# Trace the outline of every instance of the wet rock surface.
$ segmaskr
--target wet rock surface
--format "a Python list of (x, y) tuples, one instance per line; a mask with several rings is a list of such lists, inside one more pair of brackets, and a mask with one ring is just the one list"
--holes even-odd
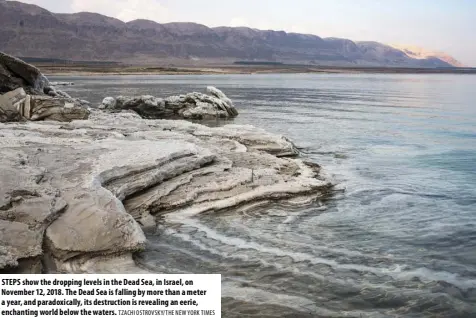
[[(120, 264), (114, 270), (121, 272), (138, 271), (131, 256), (144, 248), (146, 240), (141, 228), (155, 227), (157, 220), (165, 215), (171, 218), (189, 218), (202, 213), (216, 213), (229, 208), (243, 205), (295, 199), (312, 200), (326, 193), (331, 185), (321, 177), (319, 166), (307, 164), (298, 158), (288, 158), (298, 153), (292, 143), (284, 138), (250, 126), (231, 125), (218, 128), (212, 128), (184, 121), (146, 120), (132, 112), (109, 113), (97, 110), (93, 111), (89, 119), (63, 123), (53, 121), (0, 124), (0, 259), (0, 267), (3, 271), (88, 272), (108, 272), (113, 264)], [(21, 267), (22, 262), (28, 262), (28, 268)]]
[(13, 273), (75, 273), (122, 272), (140, 272), (131, 255), (146, 248), (146, 238), (142, 229), (156, 228), (159, 219), (166, 215), (173, 220), (191, 218), (202, 213), (216, 213), (234, 207), (268, 203), (278, 200), (302, 203), (311, 201), (327, 193), (331, 185), (321, 175), (319, 166), (294, 158), (299, 153), (288, 139), (251, 126), (226, 125), (215, 129), (185, 121), (170, 121), (163, 118), (203, 119), (236, 117), (238, 113), (231, 100), (217, 88), (208, 86), (206, 94), (196, 92), (162, 99), (151, 96), (105, 98), (99, 110), (88, 109), (88, 102), (70, 96), (53, 85), (66, 85), (70, 83), (49, 83), (37, 68), (0, 52), (0, 159), (0, 272)]

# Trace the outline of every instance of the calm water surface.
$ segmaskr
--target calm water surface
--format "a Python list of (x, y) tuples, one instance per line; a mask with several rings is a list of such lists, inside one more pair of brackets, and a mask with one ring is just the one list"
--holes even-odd
[(137, 259), (142, 265), (162, 273), (223, 273), (223, 317), (476, 317), (476, 101), (475, 96), (476, 76), (457, 75), (268, 75), (52, 77), (51, 80), (74, 81), (76, 85), (64, 89), (73, 95), (98, 103), (107, 96), (147, 94), (161, 96), (204, 90), (207, 85), (217, 86), (233, 99), (241, 114), (233, 123), (250, 124), (290, 137), (308, 158), (322, 165), (344, 191), (327, 201), (297, 211), (278, 206), (246, 213), (235, 211), (188, 220), (183, 225), (166, 227), (159, 233), (149, 236), (150, 247)]

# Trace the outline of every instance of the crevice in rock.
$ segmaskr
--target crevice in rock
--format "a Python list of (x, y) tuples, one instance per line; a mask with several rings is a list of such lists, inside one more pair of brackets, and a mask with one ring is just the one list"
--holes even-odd
[(4, 268), (0, 269), (0, 274), (37, 274), (42, 273), (42, 269), (41, 256), (36, 257), (19, 259), (17, 260), (18, 264), (17, 266), (8, 266)]
[(112, 192), (119, 200), (123, 201), (135, 196), (138, 196), (157, 185), (159, 185), (165, 181), (189, 171), (191, 171), (209, 164), (212, 164), (216, 156), (200, 156), (195, 155), (191, 156), (184, 156), (179, 159), (171, 160), (164, 164), (137, 174), (129, 174), (129, 177), (118, 179), (113, 183), (109, 183), (105, 188)]
[[(116, 168), (101, 173), (100, 176), (103, 180), (102, 185), (106, 188), (113, 186), (113, 183), (126, 183), (124, 180), (132, 176), (135, 176), (144, 173), (144, 174), (152, 170), (157, 169), (176, 160), (184, 159), (185, 158), (194, 156), (196, 154), (190, 153), (177, 153), (172, 155), (164, 160), (158, 160), (155, 164), (137, 168), (130, 167)], [(108, 175), (113, 174), (112, 177)]]
[(8, 203), (4, 204), (5, 205), (0, 206), (0, 211), (6, 211), (10, 210), (13, 206), (11, 199), (10, 201), (9, 199)]

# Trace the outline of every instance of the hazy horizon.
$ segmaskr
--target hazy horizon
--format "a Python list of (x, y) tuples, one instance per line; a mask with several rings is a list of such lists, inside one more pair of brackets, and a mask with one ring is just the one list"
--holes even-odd
[(159, 23), (178, 22), (196, 22), (210, 27), (225, 26), (241, 26), (260, 29), (312, 34), (322, 37), (346, 38), (355, 41), (375, 41), (387, 44), (397, 44), (420, 47), (430, 51), (440, 51), (448, 54), (468, 66), (476, 66), (476, 43), (471, 31), (474, 24), (472, 16), (476, 11), (476, 3), (469, 0), (462, 0), (457, 3), (441, 0), (389, 1), (365, 0), (356, 1), (346, 0), (335, 1), (313, 0), (299, 0), (291, 2), (286, 0), (251, 2), (251, 0), (229, 0), (225, 3), (217, 0), (194, 1), (190, 0), (25, 0), (20, 2), (35, 4), (55, 13), (94, 12), (119, 19), (125, 22), (137, 19), (148, 19)]

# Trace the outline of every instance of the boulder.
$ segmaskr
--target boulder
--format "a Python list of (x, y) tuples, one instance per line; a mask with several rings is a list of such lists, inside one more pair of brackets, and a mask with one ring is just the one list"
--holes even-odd
[(207, 92), (211, 95), (223, 101), (224, 105), (228, 113), (232, 116), (236, 116), (239, 114), (238, 113), (231, 100), (220, 90), (212, 86), (208, 86), (207, 88)]
[(148, 95), (141, 96), (132, 97), (124, 96), (118, 96), (115, 100), (115, 102), (111, 102), (110, 106), (114, 105), (112, 109), (117, 110), (132, 110), (139, 114), (141, 117), (149, 119), (160, 118), (165, 118), (172, 117), (173, 113), (167, 111), (165, 107), (165, 103), (163, 99)]
[[(87, 109), (89, 102), (71, 97), (69, 94), (55, 88), (41, 72), (37, 68), (14, 57), (0, 52), (0, 95), (0, 114), (0, 122), (6, 122), (30, 120), (49, 120), (68, 121), (76, 119), (86, 119), (89, 113)], [(67, 83), (53, 83), (58, 85), (62, 85)]]
[(175, 118), (194, 119), (229, 118), (236, 117), (238, 113), (231, 100), (225, 94), (215, 87), (208, 87), (207, 92), (211, 95), (195, 92), (184, 95), (172, 96), (163, 99), (148, 95), (132, 97), (124, 96), (119, 96), (116, 98), (109, 97), (105, 98), (100, 106), (101, 109), (118, 110), (132, 110), (139, 114), (141, 117), (149, 119), (171, 119)]
[(20, 87), (12, 91), (6, 93), (0, 96), (0, 122), (4, 122), (21, 121), (25, 120), (25, 118), (20, 110), (21, 109), (30, 108), (30, 98), (27, 99), (27, 95), (24, 90), (24, 89)]
[(8, 92), (20, 87), (23, 87), (27, 93), (34, 94), (43, 94), (44, 89), (49, 85), (48, 79), (35, 67), (19, 59), (1, 52), (0, 53), (0, 93)]
[(90, 113), (88, 109), (76, 105), (67, 99), (61, 98), (54, 98), (43, 96), (31, 96), (31, 112), (27, 118), (34, 121), (41, 120), (52, 120), (64, 122), (68, 122), (74, 120), (80, 120), (87, 119)]
[(6, 122), (30, 120), (36, 121), (39, 120), (53, 120), (65, 122), (78, 119), (87, 119), (89, 115), (89, 110), (83, 107), (75, 105), (70, 99), (60, 98), (56, 98), (48, 96), (38, 95), (30, 95), (26, 94), (23, 88), (18, 88), (0, 96), (0, 122)]
[(103, 99), (102, 103), (99, 108), (102, 109), (111, 109), (115, 108), (116, 101), (115, 98), (111, 97), (107, 97)]

